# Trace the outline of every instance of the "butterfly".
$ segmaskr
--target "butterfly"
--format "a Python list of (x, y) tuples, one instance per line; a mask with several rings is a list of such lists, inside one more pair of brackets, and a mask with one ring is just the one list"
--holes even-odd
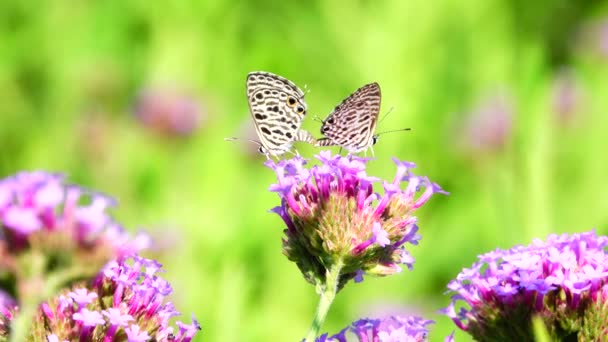
[(319, 147), (324, 146), (339, 146), (345, 149), (351, 154), (358, 153), (370, 149), (377, 142), (379, 135), (387, 132), (374, 134), (378, 120), (380, 110), (381, 98), (381, 91), (378, 83), (375, 82), (364, 85), (358, 89), (339, 104), (335, 108), (323, 122), (320, 132), (326, 137), (316, 140), (315, 146)]
[[(258, 151), (267, 156), (278, 156), (291, 151), (293, 142), (301, 141), (313, 144), (315, 140), (309, 132), (300, 128), (303, 120), (307, 113), (307, 105), (304, 99), (304, 92), (289, 80), (281, 76), (262, 71), (248, 73), (246, 84), (246, 92), (250, 111), (259, 141), (251, 141), (260, 145)], [(236, 140), (235, 137), (228, 140)]]
[(320, 132), (326, 137), (316, 141), (315, 146), (331, 146), (338, 145), (345, 149), (350, 153), (357, 153), (366, 150), (376, 143), (377, 138), (374, 133), (377, 122), (380, 109), (381, 93), (379, 84), (375, 82), (365, 85), (358, 89), (339, 104), (335, 108), (323, 122)]

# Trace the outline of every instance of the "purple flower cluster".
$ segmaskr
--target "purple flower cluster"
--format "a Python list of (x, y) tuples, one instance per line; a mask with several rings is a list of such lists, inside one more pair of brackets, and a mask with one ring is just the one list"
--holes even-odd
[(413, 316), (402, 317), (400, 316), (392, 316), (385, 319), (362, 319), (357, 321), (337, 334), (330, 337), (326, 333), (315, 340), (318, 342), (348, 342), (347, 334), (349, 333), (357, 337), (357, 341), (383, 341), (390, 342), (394, 341), (405, 342), (417, 342), (426, 341), (428, 332), (427, 325), (434, 323), (432, 320), (425, 320), (419, 317)]
[[(112, 248), (111, 254), (118, 257), (136, 252), (149, 246), (148, 236), (141, 235), (132, 240), (120, 226), (110, 218), (106, 209), (113, 204), (113, 199), (79, 187), (66, 185), (62, 176), (43, 172), (22, 172), (10, 177), (0, 180), (0, 253), (17, 253), (29, 247), (33, 243), (51, 243), (61, 250), (77, 248), (83, 249)], [(50, 238), (54, 233), (57, 238)]]
[(198, 322), (193, 318), (192, 324), (176, 323), (179, 330), (175, 331), (169, 324), (170, 318), (179, 315), (171, 303), (164, 300), (173, 290), (169, 283), (156, 275), (162, 267), (158, 262), (134, 255), (118, 262), (114, 261), (110, 262), (88, 288), (84, 286), (76, 287), (41, 305), (33, 327), (33, 335), (46, 336), (49, 341), (77, 340), (84, 341), (125, 341), (134, 342), (157, 341), (190, 341), (200, 328)]
[(462, 140), (463, 147), (474, 155), (484, 152), (490, 152), (499, 150), (507, 144), (512, 131), (514, 111), (513, 104), (508, 96), (499, 94), (488, 97), (478, 104), (464, 121), (464, 127), (458, 130), (463, 133)]
[(10, 322), (13, 318), (17, 305), (15, 300), (8, 294), (2, 290), (0, 290), (0, 336), (6, 336), (8, 332), (9, 328)]
[[(451, 303), (444, 311), (460, 329), (467, 331), (477, 340), (527, 340), (531, 338), (530, 321), (533, 316), (541, 316), (553, 338), (561, 339), (578, 335), (583, 340), (595, 340), (608, 337), (608, 255), (605, 250), (608, 245), (608, 237), (597, 236), (594, 231), (571, 235), (550, 235), (546, 241), (536, 240), (529, 246), (517, 246), (508, 250), (498, 250), (479, 256), (478, 262), (468, 269), (464, 269), (447, 287), (453, 294)], [(460, 302), (466, 303), (468, 308), (462, 306), (458, 312), (455, 305)]]
[(170, 137), (187, 137), (193, 135), (200, 125), (204, 117), (200, 103), (196, 99), (184, 92), (174, 88), (167, 87), (163, 88), (152, 88), (144, 89), (138, 97), (135, 107), (135, 117), (140, 120), (143, 125), (160, 134)]
[[(411, 268), (414, 261), (405, 248), (406, 243), (417, 244), (420, 238), (417, 234), (417, 218), (411, 214), (426, 202), (434, 192), (444, 193), (439, 186), (422, 177), (415, 176), (409, 171), (415, 164), (394, 159), (398, 169), (392, 182), (383, 181), (384, 194), (375, 193), (372, 186), (381, 179), (367, 175), (366, 170), (367, 159), (351, 156), (332, 155), (330, 151), (323, 151), (316, 157), (322, 164), (306, 168), (306, 160), (299, 157), (278, 162), (267, 161), (266, 165), (276, 172), (278, 183), (271, 185), (269, 190), (277, 193), (281, 199), (281, 205), (271, 210), (281, 216), (287, 227), (284, 242), (284, 252), (290, 260), (295, 261), (308, 281), (314, 284), (325, 277), (325, 272), (333, 262), (343, 262), (340, 286), (352, 278), (360, 279), (362, 274), (389, 275), (400, 271), (399, 263)], [(415, 195), (421, 188), (425, 188), (421, 195)], [(408, 182), (403, 189), (402, 182)]]

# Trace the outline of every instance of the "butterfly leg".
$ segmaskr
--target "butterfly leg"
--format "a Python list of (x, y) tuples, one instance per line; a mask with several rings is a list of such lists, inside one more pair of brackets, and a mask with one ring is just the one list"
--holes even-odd
[[(299, 156), (299, 153), (297, 149), (292, 148), (286, 151), (286, 153), (288, 153), (294, 156)], [(293, 152), (294, 151), (296, 152)]]

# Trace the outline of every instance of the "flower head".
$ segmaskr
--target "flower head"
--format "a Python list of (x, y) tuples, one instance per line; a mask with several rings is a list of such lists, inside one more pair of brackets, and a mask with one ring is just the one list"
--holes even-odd
[(557, 121), (565, 126), (570, 126), (576, 123), (576, 121), (581, 119), (582, 113), (582, 108), (584, 104), (584, 90), (579, 79), (576, 76), (574, 70), (566, 69), (561, 69), (555, 76), (552, 86), (552, 105)]
[[(5, 275), (11, 288), (5, 288), (9, 292), (15, 294), (17, 302), (22, 302), (26, 298), (31, 302), (44, 300), (41, 289), (51, 293), (72, 284), (76, 281), (94, 277), (97, 273), (109, 260), (120, 258), (148, 247), (149, 239), (142, 234), (133, 240), (109, 215), (108, 210), (115, 203), (110, 197), (79, 187), (65, 184), (64, 179), (61, 175), (44, 172), (21, 172), (0, 181), (0, 273)], [(82, 307), (94, 301), (96, 294), (80, 289), (67, 295)]]
[(104, 195), (82, 188), (65, 184), (63, 175), (40, 172), (21, 172), (0, 181), (0, 244), (11, 253), (18, 253), (28, 248), (33, 244), (41, 248), (61, 251), (78, 249), (81, 253), (86, 250), (111, 249), (104, 253), (112, 257), (118, 257), (135, 252), (147, 247), (146, 243), (133, 244), (120, 226), (112, 220), (107, 211), (114, 204), (114, 200)]
[(186, 93), (177, 89), (165, 88), (150, 88), (142, 91), (137, 100), (135, 107), (135, 115), (141, 122), (145, 126), (158, 133), (171, 137), (187, 137), (192, 135), (196, 131), (204, 117), (202, 111), (200, 103), (194, 98)]
[[(316, 157), (321, 163), (307, 168), (305, 160), (299, 157), (278, 162), (269, 161), (265, 164), (276, 172), (278, 182), (270, 186), (270, 191), (277, 193), (281, 199), (281, 205), (273, 209), (284, 221), (287, 227), (284, 242), (284, 252), (290, 260), (296, 262), (307, 280), (315, 285), (322, 282), (329, 267), (338, 262), (343, 264), (340, 280), (340, 288), (349, 280), (363, 273), (378, 275), (389, 275), (400, 271), (400, 263), (411, 269), (414, 261), (405, 248), (408, 243), (416, 244), (419, 239), (414, 211), (425, 203), (433, 193), (444, 193), (439, 187), (423, 177), (414, 176), (410, 171), (414, 164), (395, 160), (397, 171), (393, 181), (383, 181), (384, 194), (374, 192), (374, 184), (379, 183), (378, 178), (367, 175), (366, 170), (367, 159), (350, 156), (333, 155), (328, 151), (322, 151)], [(415, 195), (423, 188), (422, 195)]]
[(372, 341), (395, 342), (419, 342), (427, 340), (428, 330), (427, 326), (435, 322), (429, 320), (425, 320), (419, 317), (411, 316), (404, 317), (400, 316), (393, 316), (383, 319), (362, 319), (355, 322), (351, 325), (338, 333), (330, 337), (325, 334), (316, 339), (316, 342), (339, 342), (356, 341), (353, 339), (347, 339), (347, 334), (351, 334), (357, 337), (357, 341)]
[(15, 311), (17, 307), (16, 301), (8, 294), (2, 290), (0, 290), (0, 339), (8, 334), (9, 330), (10, 322), (13, 318), (15, 314)]
[(514, 107), (510, 97), (500, 94), (491, 96), (486, 98), (474, 107), (465, 119), (458, 131), (463, 133), (460, 139), (461, 147), (473, 155), (492, 152), (500, 150), (507, 144), (511, 134), (513, 121)]
[[(476, 340), (523, 340), (532, 339), (530, 326), (533, 315), (541, 317), (554, 337), (559, 340), (569, 336), (585, 340), (595, 340), (607, 337), (608, 324), (605, 318), (608, 314), (608, 255), (604, 250), (608, 243), (608, 237), (596, 235), (594, 231), (571, 235), (550, 235), (546, 241), (536, 240), (529, 246), (517, 246), (507, 250), (497, 250), (479, 256), (479, 261), (470, 268), (462, 271), (447, 287), (453, 294), (451, 303), (443, 312), (451, 318), (459, 328), (469, 332)], [(456, 306), (460, 303), (467, 305), (457, 310)]]
[(117, 262), (110, 262), (95, 280), (89, 284), (83, 284), (42, 304), (32, 327), (34, 335), (53, 336), (67, 340), (97, 340), (102, 341), (123, 340), (134, 341), (167, 340), (170, 333), (176, 341), (189, 342), (201, 327), (193, 317), (192, 324), (176, 323), (179, 329), (178, 333), (172, 335), (173, 329), (169, 324), (170, 318), (179, 315), (171, 303), (166, 300), (172, 292), (171, 286), (156, 274), (161, 270), (158, 262), (134, 255)]

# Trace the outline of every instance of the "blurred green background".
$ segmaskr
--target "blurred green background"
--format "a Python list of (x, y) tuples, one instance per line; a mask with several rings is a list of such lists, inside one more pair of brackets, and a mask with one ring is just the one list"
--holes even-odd
[[(223, 142), (225, 136), (251, 137), (244, 81), (249, 71), (264, 70), (280, 74), (311, 90), (307, 97), (310, 113), (303, 126), (318, 136), (319, 125), (312, 116), (325, 117), (338, 102), (364, 83), (378, 81), (383, 90), (383, 113), (395, 108), (379, 126), (379, 131), (407, 127), (413, 131), (384, 135), (375, 147), (376, 160), (369, 163), (369, 173), (390, 179), (395, 172), (390, 156), (417, 162), (417, 173), (427, 175), (452, 194), (434, 197), (418, 213), (423, 241), (411, 250), (417, 261), (413, 271), (386, 278), (368, 278), (361, 284), (350, 284), (339, 294), (323, 330), (334, 333), (361, 316), (386, 312), (416, 312), (438, 322), (431, 330), (431, 341), (439, 341), (456, 327), (436, 311), (449, 303), (444, 293), (446, 283), (484, 251), (525, 243), (553, 232), (576, 232), (594, 229), (608, 234), (608, 16), (608, 6), (600, 2), (498, 0), (438, 1), (184, 1), (9, 1), (0, 1), (0, 176), (26, 169), (46, 169), (65, 173), (70, 180), (115, 196), (120, 204), (112, 213), (131, 230), (146, 229), (157, 239), (162, 261), (175, 290), (174, 301), (187, 320), (194, 311), (204, 327), (198, 341), (298, 341), (306, 334), (316, 306), (315, 289), (304, 281), (296, 267), (281, 255), (282, 220), (266, 211), (280, 201), (266, 189), (274, 180), (273, 173), (262, 165), (264, 157), (252, 153), (253, 144)], [(299, 144), (299, 153), (311, 158), (315, 149)], [(465, 333), (457, 332), (457, 341), (470, 340)]]

